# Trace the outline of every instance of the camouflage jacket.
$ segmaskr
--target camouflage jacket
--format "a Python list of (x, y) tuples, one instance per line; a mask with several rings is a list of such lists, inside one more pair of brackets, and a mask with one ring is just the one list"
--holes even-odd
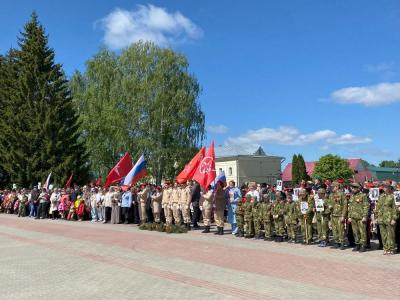
[(344, 193), (339, 191), (334, 193), (330, 194), (330, 199), (329, 204), (331, 207), (331, 213), (333, 217), (342, 217), (346, 218), (347, 217), (348, 209), (348, 202)]
[(357, 194), (352, 195), (349, 201), (348, 208), (348, 217), (353, 219), (360, 220), (365, 217), (366, 219), (368, 216), (369, 206), (369, 202), (365, 194), (361, 193), (357, 193)]
[(288, 224), (296, 224), (299, 213), (299, 209), (297, 203), (292, 201), (293, 202), (287, 202), (285, 206), (285, 219)]
[(375, 219), (377, 219), (378, 223), (378, 224), (382, 224), (389, 225), (392, 220), (396, 220), (397, 218), (397, 214), (396, 207), (394, 199), (394, 197), (392, 194), (388, 195), (384, 194), (379, 196), (379, 200), (377, 202), (375, 210)]

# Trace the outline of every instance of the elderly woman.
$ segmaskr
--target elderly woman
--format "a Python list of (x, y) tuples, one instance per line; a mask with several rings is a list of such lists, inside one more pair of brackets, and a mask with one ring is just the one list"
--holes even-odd
[(241, 193), (239, 189), (235, 185), (235, 181), (231, 180), (229, 184), (224, 193), (227, 204), (228, 216), (227, 222), (231, 224), (232, 234), (235, 235), (238, 231), (236, 218), (235, 213), (237, 206), (237, 205), (241, 199)]

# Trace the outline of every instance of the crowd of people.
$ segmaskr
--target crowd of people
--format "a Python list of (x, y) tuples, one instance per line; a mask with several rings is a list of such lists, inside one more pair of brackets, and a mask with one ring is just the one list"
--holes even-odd
[[(35, 187), (31, 190), (17, 189), (0, 191), (0, 212), (38, 219), (61, 219), (71, 221), (86, 221), (119, 224), (138, 224), (151, 223), (182, 226), (188, 230), (200, 228), (199, 223), (203, 222), (202, 233), (210, 233), (212, 223), (216, 225), (215, 235), (224, 235), (226, 222), (230, 224), (231, 233), (238, 237), (261, 239), (268, 241), (309, 244), (317, 244), (321, 247), (331, 246), (342, 250), (352, 246), (354, 251), (364, 252), (371, 248), (371, 239), (376, 238), (379, 242), (378, 249), (383, 249), (383, 254), (390, 255), (400, 251), (400, 203), (395, 201), (394, 190), (400, 191), (400, 185), (395, 185), (391, 182), (357, 184), (353, 183), (345, 184), (343, 180), (322, 183), (316, 179), (314, 183), (302, 181), (296, 188), (283, 188), (279, 191), (276, 185), (258, 184), (251, 182), (238, 189), (233, 180), (227, 184), (220, 181), (205, 191), (195, 182), (178, 183), (166, 182), (161, 186), (146, 184), (130, 188), (115, 186), (107, 188), (87, 186), (63, 189), (55, 188), (51, 190)], [(371, 199), (369, 190), (379, 188), (379, 197)]]

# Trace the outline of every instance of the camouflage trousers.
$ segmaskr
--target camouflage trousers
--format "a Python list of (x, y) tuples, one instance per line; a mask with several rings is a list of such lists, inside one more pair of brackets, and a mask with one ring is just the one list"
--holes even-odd
[(181, 208), (182, 212), (183, 222), (186, 224), (191, 223), (190, 212), (190, 205), (188, 204), (181, 204)]
[(236, 218), (237, 226), (240, 231), (240, 232), (244, 233), (244, 217), (241, 215), (236, 215)]
[(254, 235), (254, 225), (252, 217), (246, 217), (245, 215), (244, 220), (244, 230), (245, 236), (249, 237), (250, 236)]
[(172, 205), (173, 217), (176, 225), (180, 225), (182, 223), (181, 210), (179, 203), (173, 203)]
[(274, 220), (275, 231), (276, 235), (280, 237), (284, 235), (285, 231), (284, 225), (284, 218), (282, 217), (277, 217), (279, 218), (275, 219)]
[(255, 236), (256, 235), (260, 234), (262, 225), (263, 223), (262, 219), (258, 217), (253, 217), (254, 229)]
[(302, 237), (303, 235), (303, 242), (308, 243), (306, 244), (311, 244), (312, 240), (312, 235), (313, 237), (312, 230), (312, 218), (309, 217), (305, 215), (303, 215), (301, 219), (300, 218)]
[(270, 220), (268, 221), (264, 221), (263, 225), (264, 225), (265, 238), (269, 238), (268, 239), (272, 237), (273, 229), (273, 224)]
[(26, 215), (26, 208), (25, 204), (21, 204), (19, 205), (18, 216), (21, 217), (25, 217)]
[(321, 214), (317, 214), (316, 217), (317, 223), (317, 227), (318, 239), (321, 241), (325, 241), (328, 239), (329, 225), (329, 221), (328, 217)]
[(166, 219), (166, 223), (167, 225), (171, 225), (172, 223), (173, 217), (173, 213), (171, 208), (170, 205), (165, 203), (164, 205), (163, 203), (164, 214)]
[(345, 233), (344, 222), (341, 221), (341, 217), (339, 216), (333, 216), (331, 217), (331, 221), (332, 227), (333, 237), (336, 243), (344, 243)]
[(380, 231), (382, 239), (383, 246), (383, 250), (390, 251), (394, 251), (395, 249), (395, 226), (388, 224), (379, 224), (380, 228)]
[(288, 222), (287, 227), (287, 231), (289, 240), (295, 240), (296, 238), (296, 229), (297, 227), (295, 223), (293, 222)]
[(355, 244), (359, 245), (363, 245), (366, 246), (367, 237), (366, 224), (367, 223), (363, 223), (362, 220), (358, 220), (352, 219), (351, 225), (352, 223), (352, 229), (355, 242)]

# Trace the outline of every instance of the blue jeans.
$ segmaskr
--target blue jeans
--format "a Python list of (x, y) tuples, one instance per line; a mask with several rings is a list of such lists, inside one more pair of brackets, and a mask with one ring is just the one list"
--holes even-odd
[(91, 216), (92, 220), (93, 220), (97, 221), (98, 219), (98, 212), (96, 207), (92, 207), (91, 210)]
[(37, 208), (38, 208), (37, 204), (31, 203), (29, 204), (30, 212), (29, 217), (36, 217), (37, 215)]
[(232, 229), (232, 234), (236, 234), (238, 232), (238, 228), (236, 223), (232, 223), (231, 225)]

